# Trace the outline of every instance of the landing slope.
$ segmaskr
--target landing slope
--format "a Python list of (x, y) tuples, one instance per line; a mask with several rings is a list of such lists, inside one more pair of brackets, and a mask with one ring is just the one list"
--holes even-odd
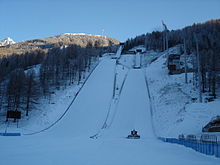
[[(43, 133), (31, 136), (11, 137), (0, 137), (0, 145), (2, 149), (0, 156), (1, 164), (6, 165), (15, 165), (67, 165), (71, 164), (82, 165), (145, 165), (178, 165), (219, 165), (219, 159), (203, 155), (183, 146), (168, 144), (157, 140), (153, 135), (152, 126), (150, 120), (150, 114), (149, 105), (143, 72), (140, 70), (131, 70), (128, 76), (123, 89), (115, 116), (110, 127), (104, 131), (103, 136), (97, 139), (92, 139), (88, 137), (99, 130), (103, 124), (112, 95), (112, 90), (114, 75), (115, 60), (104, 59), (96, 69), (78, 96), (78, 97), (65, 117), (56, 125)], [(140, 132), (141, 139), (133, 140), (124, 138), (129, 134), (129, 130), (135, 128)]]
[(92, 74), (90, 78), (89, 78), (73, 104), (72, 105), (69, 111), (63, 119), (56, 125), (52, 129), (47, 132), (49, 133), (56, 134), (56, 136), (62, 135), (63, 136), (88, 136), (95, 132), (100, 126), (102, 124), (108, 109), (109, 103), (111, 99), (112, 93), (114, 73), (115, 64), (115, 60), (111, 60), (107, 58), (108, 59), (103, 59), (99, 65)]
[(125, 137), (130, 133), (131, 129), (136, 129), (140, 134), (142, 138), (153, 138), (154, 136), (152, 128), (150, 112), (149, 105), (148, 95), (145, 82), (143, 70), (139, 69), (135, 70), (131, 70), (128, 75), (127, 79), (126, 79), (124, 87), (121, 94), (118, 106), (116, 108), (115, 113), (116, 113), (111, 126), (107, 129), (106, 130), (105, 137)]

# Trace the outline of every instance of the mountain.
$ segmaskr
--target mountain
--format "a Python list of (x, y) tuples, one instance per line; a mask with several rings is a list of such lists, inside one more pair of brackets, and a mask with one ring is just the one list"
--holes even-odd
[(0, 41), (0, 46), (5, 46), (15, 44), (17, 42), (13, 42), (15, 41), (9, 37), (7, 38), (3, 39), (5, 40)]
[[(121, 42), (113, 38), (105, 36), (87, 34), (83, 33), (65, 33), (63, 34), (62, 34), (46, 38), (35, 39), (31, 40), (24, 41), (13, 44), (9, 44), (3, 47), (0, 47), (0, 52), (1, 52), (0, 56), (15, 54), (20, 54), (28, 52), (32, 52), (35, 50), (42, 50), (45, 52), (52, 48), (59, 47), (66, 45), (77, 45), (83, 47), (89, 46), (92, 47), (92, 46), (97, 47), (105, 47), (110, 46), (117, 45)], [(11, 40), (6, 40), (9, 41)]]

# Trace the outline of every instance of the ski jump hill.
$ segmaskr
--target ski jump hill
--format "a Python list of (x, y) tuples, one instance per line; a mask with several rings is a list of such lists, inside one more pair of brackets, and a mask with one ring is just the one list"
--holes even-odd
[[(0, 156), (1, 165), (24, 165), (28, 164), (35, 165), (65, 165), (69, 164), (86, 165), (119, 165), (123, 164), (130, 165), (141, 165), (146, 164), (155, 165), (159, 165), (163, 164), (168, 165), (219, 165), (219, 159), (201, 154), (196, 152), (191, 149), (181, 146), (162, 142), (157, 139), (152, 122), (152, 115), (150, 105), (149, 95), (146, 82), (145, 68), (137, 69), (132, 68), (133, 55), (126, 55), (120, 61), (121, 65), (117, 65), (116, 60), (109, 57), (103, 57), (98, 65), (86, 82), (64, 117), (57, 123), (49, 129), (37, 134), (15, 137), (0, 137), (0, 145), (2, 149)], [(132, 140), (126, 138), (132, 129), (136, 129), (142, 138)]]

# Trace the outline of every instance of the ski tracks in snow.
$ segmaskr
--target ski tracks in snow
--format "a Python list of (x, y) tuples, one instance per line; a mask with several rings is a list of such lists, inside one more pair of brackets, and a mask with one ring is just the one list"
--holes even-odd
[[(89, 137), (95, 139), (96, 139), (100, 137), (105, 130), (110, 128), (113, 122), (117, 112), (118, 106), (118, 102), (119, 104), (121, 94), (126, 80), (128, 76), (130, 69), (127, 68), (126, 74), (121, 77), (117, 76), (120, 74), (120, 67), (118, 70), (117, 67), (117, 61), (115, 67), (114, 79), (113, 90), (112, 94), (112, 98), (109, 105), (107, 114), (104, 122), (101, 128), (95, 135)], [(123, 78), (121, 85), (119, 78)]]

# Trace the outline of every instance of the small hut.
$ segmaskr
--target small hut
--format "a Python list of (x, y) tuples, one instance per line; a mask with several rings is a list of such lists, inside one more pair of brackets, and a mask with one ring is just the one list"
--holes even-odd
[(168, 64), (169, 74), (177, 74), (181, 73), (182, 69), (181, 70), (180, 55), (178, 54), (170, 54), (168, 58)]

